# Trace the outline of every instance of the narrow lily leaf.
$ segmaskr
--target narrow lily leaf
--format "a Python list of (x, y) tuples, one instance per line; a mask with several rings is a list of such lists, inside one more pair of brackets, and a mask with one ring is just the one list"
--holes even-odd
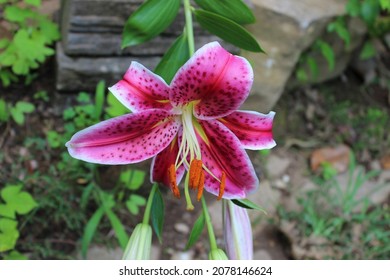
[(220, 15), (230, 19), (235, 22), (239, 24), (249, 24), (255, 22), (255, 17), (253, 14), (251, 9), (241, 0), (194, 0), (201, 8), (210, 12), (213, 12)]
[(110, 209), (105, 209), (105, 212), (114, 230), (120, 245), (123, 250), (126, 248), (127, 242), (129, 238), (123, 226), (123, 225), (115, 213)]
[(104, 210), (103, 206), (99, 207), (88, 222), (85, 228), (81, 243), (81, 252), (84, 259), (85, 259), (87, 255), (87, 251), (90, 244), (100, 222), (104, 214)]
[(253, 202), (247, 199), (233, 199), (232, 202), (238, 206), (242, 207), (243, 208), (252, 209), (260, 211), (266, 214), (267, 214), (265, 210)]
[(187, 250), (194, 245), (199, 238), (203, 230), (205, 223), (205, 218), (203, 212), (203, 210), (201, 214), (195, 222), (189, 238), (185, 248)]
[(81, 209), (85, 209), (86, 207), (91, 193), (94, 188), (94, 184), (93, 183), (89, 183), (84, 189), (82, 193), (80, 201), (80, 205)]
[(154, 195), (151, 210), (151, 220), (153, 228), (158, 238), (160, 243), (162, 243), (162, 232), (164, 220), (164, 216), (165, 208), (163, 198), (161, 193), (158, 187)]
[(95, 106), (94, 117), (96, 121), (99, 121), (102, 113), (104, 104), (105, 96), (105, 82), (102, 80), (97, 84), (95, 94)]
[(180, 0), (167, 0), (163, 1), (157, 0), (146, 0), (128, 19), (124, 28), (122, 42), (122, 48), (143, 43), (155, 37), (166, 29), (174, 20), (178, 12), (180, 5)]
[(211, 33), (216, 35), (227, 42), (231, 43), (238, 47), (249, 51), (256, 52), (264, 52), (254, 37), (244, 28), (238, 24), (231, 20), (227, 18), (214, 13), (202, 10), (195, 10), (194, 12), (196, 20), (198, 21), (201, 27), (207, 30)]
[(190, 58), (189, 50), (188, 45), (187, 38), (186, 34), (181, 34), (175, 41), (172, 45), (164, 55), (159, 63), (155, 68), (154, 72), (160, 76), (169, 84), (179, 68)]

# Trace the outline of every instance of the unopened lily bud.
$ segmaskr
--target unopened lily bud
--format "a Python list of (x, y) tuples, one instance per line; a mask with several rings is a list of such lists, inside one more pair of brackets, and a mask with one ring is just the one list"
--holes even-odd
[(209, 259), (212, 260), (228, 260), (228, 259), (224, 251), (218, 248), (217, 249), (213, 249), (209, 254)]
[(126, 247), (125, 252), (122, 258), (124, 260), (146, 260), (150, 259), (151, 250), (152, 236), (152, 230), (150, 225), (146, 224), (140, 223), (135, 228), (132, 234)]
[(226, 250), (229, 259), (238, 260), (249, 260), (253, 259), (253, 239), (251, 225), (247, 210), (244, 208), (238, 206), (229, 200), (228, 200), (223, 204), (224, 210), (224, 234), (225, 238)]

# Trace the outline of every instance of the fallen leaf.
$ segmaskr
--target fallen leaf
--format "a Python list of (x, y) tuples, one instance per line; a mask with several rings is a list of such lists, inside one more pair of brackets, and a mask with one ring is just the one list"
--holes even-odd
[(382, 158), (380, 161), (381, 165), (384, 170), (390, 170), (390, 154), (388, 154), (383, 157)]
[(325, 147), (314, 150), (311, 156), (311, 169), (316, 172), (324, 163), (328, 163), (339, 173), (345, 172), (348, 168), (350, 156), (351, 151), (349, 147), (345, 145), (340, 145), (333, 147)]

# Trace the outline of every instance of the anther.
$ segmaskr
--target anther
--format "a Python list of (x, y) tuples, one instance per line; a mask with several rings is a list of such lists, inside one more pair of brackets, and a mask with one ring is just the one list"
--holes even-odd
[(180, 198), (180, 193), (179, 189), (177, 185), (176, 178), (176, 172), (174, 164), (173, 164), (169, 167), (168, 171), (169, 181), (173, 194), (176, 198)]
[(190, 165), (189, 176), (190, 176), (189, 181), (189, 187), (192, 189), (197, 189), (198, 187), (202, 171), (202, 161), (197, 159), (193, 159)]
[(200, 177), (200, 178), (198, 186), (197, 200), (200, 201), (201, 198), (203, 193), (205, 178), (204, 172), (201, 172)]
[(219, 190), (219, 193), (217, 199), (218, 200), (220, 200), (222, 197), (223, 196), (226, 184), (226, 174), (223, 170), (222, 172), (221, 179)]

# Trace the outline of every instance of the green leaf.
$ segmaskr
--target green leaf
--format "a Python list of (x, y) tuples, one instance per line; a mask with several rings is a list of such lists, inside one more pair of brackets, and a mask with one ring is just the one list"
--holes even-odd
[(159, 63), (155, 68), (154, 72), (160, 76), (169, 84), (178, 70), (190, 57), (187, 39), (187, 35), (183, 34), (178, 37), (164, 55)]
[(173, 22), (179, 10), (181, 0), (167, 0), (163, 1), (157, 0), (147, 0), (128, 18), (123, 31), (122, 48), (140, 44), (149, 40), (155, 37), (165, 30)]
[(376, 0), (365, 0), (361, 5), (361, 16), (368, 26), (373, 26), (375, 22), (377, 17), (379, 16), (380, 10), (380, 6), (378, 1)]
[(2, 39), (0, 39), (0, 49), (4, 49), (5, 48), (9, 45), (10, 41), (8, 39), (4, 38)]
[(84, 189), (82, 193), (80, 201), (80, 205), (81, 209), (85, 209), (88, 203), (89, 198), (91, 193), (95, 186), (93, 183), (89, 183)]
[(252, 209), (257, 210), (262, 212), (266, 214), (266, 211), (262, 208), (253, 202), (247, 199), (232, 199), (231, 201), (238, 206), (243, 207), (241, 208)]
[(8, 106), (5, 100), (4, 99), (0, 99), (0, 122), (4, 122), (8, 121), (9, 117), (8, 108)]
[(144, 206), (146, 204), (146, 200), (143, 196), (135, 194), (132, 194), (129, 198), (130, 201), (131, 199), (131, 202), (139, 206)]
[(19, 214), (23, 215), (28, 213), (33, 209), (39, 205), (36, 202), (30, 194), (21, 190), (23, 186), (21, 185), (7, 185), (1, 192), (1, 196), (4, 200), (9, 208), (12, 209)]
[(125, 250), (129, 237), (126, 232), (121, 222), (114, 212), (110, 209), (105, 209), (105, 212), (113, 228), (120, 245), (123, 250)]
[(165, 207), (163, 198), (161, 193), (159, 189), (157, 188), (153, 198), (153, 201), (151, 209), (151, 220), (152, 226), (158, 238), (160, 243), (162, 243), (162, 230), (163, 230)]
[(9, 21), (12, 22), (21, 23), (25, 22), (28, 18), (32, 18), (33, 17), (33, 13), (31, 10), (27, 9), (21, 8), (15, 5), (8, 5), (4, 10), (4, 18)]
[(142, 196), (134, 194), (132, 194), (126, 202), (126, 205), (131, 214), (136, 215), (139, 213), (139, 206), (144, 206), (146, 203), (146, 199)]
[(205, 217), (203, 211), (202, 212), (198, 218), (195, 222), (193, 228), (191, 232), (185, 248), (187, 250), (194, 245), (199, 238), (204, 228), (205, 222)]
[(94, 118), (96, 121), (100, 120), (100, 119), (103, 109), (105, 97), (105, 82), (100, 80), (96, 87), (95, 96), (95, 103), (94, 114)]
[(16, 215), (15, 214), (15, 210), (7, 205), (5, 204), (0, 204), (0, 216), (6, 217), (8, 218), (15, 219)]
[(15, 250), (14, 250), (9, 253), (9, 254), (4, 257), (4, 260), (28, 260), (28, 257)]
[(77, 97), (77, 99), (76, 97), (77, 102), (82, 103), (89, 103), (91, 102), (91, 98), (89, 94), (86, 92), (80, 92)]
[(32, 5), (36, 7), (39, 7), (41, 4), (41, 0), (24, 0), (25, 3), (28, 4)]
[(355, 17), (359, 15), (360, 13), (360, 0), (349, 0), (346, 6), (346, 10), (348, 14)]
[(372, 42), (370, 41), (366, 41), (360, 53), (359, 58), (359, 59), (364, 60), (369, 59), (375, 56), (376, 54), (376, 50)]
[(62, 143), (62, 139), (61, 135), (57, 133), (57, 132), (53, 130), (49, 130), (48, 132), (47, 130), (46, 138), (48, 143), (51, 148), (56, 148), (60, 147)]
[(312, 76), (315, 80), (318, 77), (319, 73), (318, 65), (316, 61), (312, 57), (308, 57), (307, 62)]
[(125, 184), (128, 189), (133, 190), (137, 190), (141, 187), (144, 182), (146, 174), (144, 171), (138, 170), (133, 170), (132, 169), (121, 172), (120, 177), (120, 181), (124, 184)]
[(390, 1), (388, 0), (380, 0), (380, 4), (382, 9), (385, 10), (386, 10), (390, 11)]
[(324, 56), (327, 61), (329, 69), (329, 71), (332, 71), (334, 69), (335, 65), (335, 61), (334, 52), (331, 46), (327, 43), (321, 40), (318, 40), (316, 44), (320, 50), (321, 54)]
[(17, 221), (9, 219), (1, 218), (0, 219), (0, 252), (2, 252), (10, 250), (14, 248), (19, 237), (19, 232), (17, 229)]
[(87, 251), (90, 244), (100, 222), (105, 212), (103, 206), (100, 206), (95, 212), (90, 219), (85, 227), (84, 232), (81, 243), (81, 252), (84, 259), (85, 259), (87, 255)]
[(109, 117), (113, 117), (120, 116), (126, 114), (130, 112), (130, 110), (123, 105), (111, 92), (107, 95), (107, 102), (108, 106), (105, 108), (105, 112), (107, 113)]
[(23, 125), (25, 120), (24, 115), (23, 113), (18, 110), (14, 107), (11, 107), (10, 110), (11, 115), (13, 119), (17, 124), (22, 125)]
[(252, 11), (243, 1), (239, 0), (194, 0), (202, 9), (218, 14), (231, 20), (239, 24), (249, 24), (255, 22), (255, 17), (252, 12)]
[(206, 29), (211, 33), (216, 35), (227, 42), (231, 43), (235, 45), (240, 48), (250, 51), (255, 52), (264, 52), (254, 37), (245, 29), (241, 26), (231, 20), (211, 12), (206, 11), (202, 10), (195, 10), (194, 12), (196, 20), (198, 21), (202, 28)]
[(339, 37), (343, 40), (347, 47), (350, 45), (351, 37), (344, 20), (340, 17), (335, 21), (329, 24), (327, 28), (328, 32), (336, 32)]

